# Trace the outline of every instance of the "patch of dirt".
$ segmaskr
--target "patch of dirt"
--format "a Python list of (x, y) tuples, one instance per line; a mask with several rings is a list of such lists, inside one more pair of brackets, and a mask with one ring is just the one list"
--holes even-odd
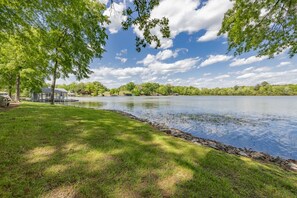
[(61, 186), (59, 187), (54, 189), (44, 195), (40, 196), (43, 198), (71, 198), (80, 197), (77, 194), (76, 190), (75, 190), (74, 186)]
[(19, 103), (9, 103), (11, 104), (7, 107), (1, 107), (0, 105), (0, 112), (3, 111), (8, 111), (19, 106), (21, 104)]

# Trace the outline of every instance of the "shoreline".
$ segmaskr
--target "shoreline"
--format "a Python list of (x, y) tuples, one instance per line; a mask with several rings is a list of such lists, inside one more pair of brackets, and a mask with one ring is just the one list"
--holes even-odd
[(251, 149), (243, 148), (236, 147), (222, 143), (218, 141), (197, 137), (189, 133), (174, 128), (170, 128), (161, 124), (155, 123), (150, 121), (146, 119), (143, 119), (126, 112), (118, 110), (111, 110), (105, 109), (105, 111), (109, 111), (118, 113), (122, 115), (138, 121), (146, 123), (150, 125), (156, 129), (167, 134), (193, 143), (198, 145), (202, 145), (208, 147), (230, 154), (241, 156), (256, 160), (267, 163), (271, 163), (279, 166), (286, 170), (289, 170), (297, 172), (297, 160), (291, 159), (284, 159), (276, 155), (276, 157), (266, 153), (252, 150)]

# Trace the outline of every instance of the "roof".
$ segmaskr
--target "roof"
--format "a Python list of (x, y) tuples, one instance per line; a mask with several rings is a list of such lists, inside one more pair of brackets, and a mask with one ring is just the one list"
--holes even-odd
[[(64, 89), (60, 88), (56, 88), (55, 91), (55, 93), (69, 93)], [(42, 88), (42, 93), (51, 93), (51, 88)]]

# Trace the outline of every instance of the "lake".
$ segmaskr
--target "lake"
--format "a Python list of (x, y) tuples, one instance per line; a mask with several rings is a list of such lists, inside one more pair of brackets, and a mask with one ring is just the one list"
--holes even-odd
[(287, 158), (297, 159), (297, 97), (275, 96), (271, 97), (239, 96), (151, 96), (147, 97), (86, 97), (74, 98), (80, 100), (79, 102), (67, 103), (67, 105), (71, 105), (91, 108), (119, 110), (130, 113), (138, 117), (164, 124), (172, 128), (176, 128), (199, 137), (216, 140), (236, 147), (249, 148), (253, 150), (266, 152), (272, 155)]

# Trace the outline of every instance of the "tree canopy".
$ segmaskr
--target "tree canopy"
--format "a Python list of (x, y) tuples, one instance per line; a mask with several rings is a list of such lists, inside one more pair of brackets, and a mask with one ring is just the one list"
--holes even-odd
[(103, 13), (105, 6), (97, 2), (88, 0), (72, 0), (60, 1), (44, 1), (39, 15), (44, 19), (43, 26), (44, 28), (42, 32), (44, 33), (43, 37), (46, 45), (46, 49), (49, 55), (49, 65), (48, 65), (52, 75), (52, 86), (51, 103), (54, 103), (54, 91), (57, 78), (66, 78), (71, 74), (75, 75), (77, 79), (87, 78), (90, 73), (89, 64), (94, 57), (101, 57), (104, 51), (104, 46), (106, 42), (107, 36), (105, 29), (103, 26), (107, 21), (107, 17), (103, 15)]
[[(19, 49), (37, 49), (42, 51), (42, 59), (39, 63), (43, 63), (45, 70), (41, 69), (44, 73), (43, 78), (46, 76), (52, 78), (52, 94), (51, 103), (54, 103), (54, 91), (57, 78), (66, 78), (73, 74), (79, 80), (83, 78), (87, 78), (91, 71), (89, 67), (90, 61), (95, 57), (101, 57), (104, 52), (104, 46), (108, 37), (106, 31), (105, 25), (109, 23), (109, 18), (103, 14), (106, 6), (98, 1), (88, 0), (43, 0), (21, 1), (14, 0), (10, 1), (4, 0), (0, 0), (0, 41), (2, 54), (5, 53), (1, 60), (0, 70), (3, 71), (2, 81), (10, 82), (9, 86), (18, 79), (16, 91), (20, 85), (20, 68), (27, 68), (25, 73), (27, 77), (31, 77), (28, 82), (34, 82), (34, 71), (36, 67), (27, 63), (26, 59), (34, 57), (41, 57), (33, 55), (40, 53), (27, 54), (27, 52), (18, 50), (15, 52), (19, 58), (11, 60), (11, 51), (15, 46)], [(165, 38), (169, 36), (168, 20), (164, 18), (162, 19), (152, 19), (149, 12), (160, 2), (157, 0), (134, 0), (123, 14), (127, 15), (127, 21), (123, 22), (123, 28), (126, 30), (132, 26), (136, 26), (145, 33), (143, 38), (136, 38), (136, 48), (139, 52), (141, 47), (145, 47), (147, 43), (151, 44), (155, 41), (156, 47), (160, 47), (160, 42), (156, 36), (151, 33), (151, 29), (158, 27)], [(11, 41), (12, 37), (22, 40), (24, 45), (20, 45), (12, 46), (17, 43)], [(31, 42), (30, 33), (37, 33), (38, 37), (34, 41), (34, 43)], [(33, 85), (35, 83), (26, 83)], [(9, 49), (3, 49), (9, 47)]]
[(271, 57), (282, 52), (287, 49), (290, 56), (293, 57), (297, 52), (297, 0), (241, 0), (231, 0), (234, 1), (234, 5), (232, 9), (228, 10), (224, 17), (221, 29), (219, 34), (227, 34), (228, 40), (229, 50), (235, 50), (234, 55), (239, 55), (245, 52), (256, 50), (260, 56), (266, 55)]
[(38, 36), (38, 32), (31, 30), (30, 32), (24, 31), (23, 35), (13, 34), (7, 36), (6, 41), (1, 44), (0, 49), (0, 78), (3, 85), (8, 87), (9, 93), (16, 82), (16, 100), (19, 101), (20, 89), (20, 82), (22, 81), (24, 84), (23, 88), (28, 88), (30, 91), (38, 89), (43, 83), (46, 76), (46, 66), (45, 68), (46, 60), (44, 54), (42, 50), (39, 46), (37, 38)]

